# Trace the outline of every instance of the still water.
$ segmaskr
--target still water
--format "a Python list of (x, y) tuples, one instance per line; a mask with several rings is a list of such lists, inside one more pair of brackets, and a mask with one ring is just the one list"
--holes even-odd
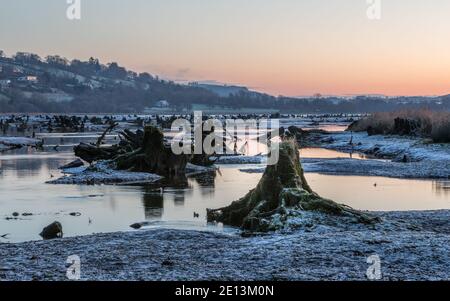
[[(0, 242), (18, 242), (41, 239), (38, 234), (43, 227), (56, 220), (62, 222), (65, 237), (97, 233), (130, 230), (129, 225), (138, 222), (148, 221), (153, 228), (163, 227), (217, 231), (235, 231), (232, 229), (206, 224), (206, 208), (215, 208), (225, 206), (243, 196), (258, 183), (261, 174), (242, 173), (238, 170), (243, 166), (222, 165), (216, 176), (206, 175), (189, 178), (188, 188), (168, 188), (162, 193), (146, 186), (106, 186), (49, 185), (44, 182), (61, 175), (58, 167), (73, 160), (72, 145), (81, 141), (92, 141), (93, 136), (81, 134), (63, 137), (56, 135), (46, 137), (48, 145), (45, 150), (40, 152), (30, 149), (25, 149), (0, 155), (0, 235), (9, 234), (4, 238), (0, 238)], [(376, 211), (393, 210), (421, 210), (450, 209), (450, 181), (410, 180), (371, 177), (306, 174), (307, 179), (314, 190), (323, 196), (359, 209)], [(305, 149), (301, 151), (302, 157), (321, 158), (348, 157), (351, 155), (323, 149)], [(14, 212), (20, 213), (19, 219), (10, 219)], [(53, 150), (53, 145), (61, 145), (57, 152)], [(363, 159), (365, 157), (353, 154), (354, 159)], [(81, 213), (81, 216), (73, 216), (69, 213)], [(194, 218), (194, 212), (200, 214), (199, 218)]]

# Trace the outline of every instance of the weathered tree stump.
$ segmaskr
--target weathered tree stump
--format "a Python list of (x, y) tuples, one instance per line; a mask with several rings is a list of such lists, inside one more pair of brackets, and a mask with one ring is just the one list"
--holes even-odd
[(125, 130), (119, 134), (121, 140), (120, 143), (112, 146), (101, 146), (101, 143), (91, 144), (81, 143), (74, 148), (75, 155), (90, 163), (102, 160), (109, 160), (114, 162), (117, 169), (138, 172), (144, 172), (155, 173), (162, 176), (170, 178), (184, 176), (186, 166), (190, 159), (190, 155), (183, 154), (179, 155), (174, 154), (169, 143), (165, 142), (163, 133), (158, 128), (151, 126), (146, 126), (143, 131), (139, 130), (135, 132), (129, 130)]
[(268, 166), (262, 178), (256, 188), (250, 191), (246, 196), (227, 207), (212, 210), (208, 208), (207, 213), (208, 222), (214, 221), (221, 222), (228, 225), (240, 227), (244, 230), (256, 232), (266, 232), (272, 230), (276, 230), (276, 226), (271, 224), (271, 218), (277, 214), (281, 216), (281, 221), (286, 220), (288, 209), (294, 209), (308, 211), (316, 211), (328, 214), (354, 217), (357, 222), (366, 223), (373, 223), (378, 220), (365, 213), (353, 209), (347, 206), (338, 204), (330, 200), (325, 199), (314, 193), (306, 181), (300, 161), (298, 149), (296, 142), (292, 140), (287, 140), (280, 144), (279, 160), (276, 165)]
[(184, 154), (178, 155), (174, 154), (170, 145), (165, 143), (163, 134), (159, 129), (152, 126), (145, 126), (141, 146), (135, 150), (121, 155), (114, 159), (118, 169), (140, 172), (149, 172), (170, 178), (184, 175), (186, 166), (189, 161), (189, 156)]

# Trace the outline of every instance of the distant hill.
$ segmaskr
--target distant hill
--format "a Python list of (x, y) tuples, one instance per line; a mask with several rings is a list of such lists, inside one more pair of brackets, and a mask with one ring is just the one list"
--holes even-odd
[(146, 73), (137, 73), (122, 67), (116, 62), (103, 64), (93, 57), (86, 61), (76, 60), (70, 61), (58, 55), (54, 55), (43, 58), (31, 53), (20, 52), (11, 57), (6, 57), (0, 49), (0, 112), (87, 113), (141, 113), (153, 107), (160, 107), (164, 103), (164, 111), (179, 112), (188, 112), (197, 107), (223, 108), (224, 111), (238, 111), (245, 108), (249, 112), (278, 111), (292, 113), (330, 113), (347, 112), (352, 113), (385, 111), (415, 107), (425, 107), (438, 110), (450, 110), (450, 96), (432, 97), (406, 97), (388, 98), (380, 96), (361, 96), (345, 98), (339, 97), (310, 97), (294, 98), (281, 96), (277, 97), (252, 91), (245, 87), (202, 83), (192, 83), (184, 85), (161, 79), (157, 76)]

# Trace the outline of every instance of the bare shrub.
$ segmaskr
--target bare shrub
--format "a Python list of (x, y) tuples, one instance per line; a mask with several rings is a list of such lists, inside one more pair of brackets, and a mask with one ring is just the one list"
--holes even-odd
[(406, 131), (408, 135), (414, 135), (431, 138), (437, 143), (450, 143), (450, 112), (443, 112), (433, 111), (426, 109), (416, 109), (414, 110), (408, 110), (392, 112), (382, 112), (376, 113), (353, 124), (348, 129), (348, 130), (357, 132), (366, 131), (371, 135), (377, 134), (390, 135), (402, 135), (406, 133), (399, 128), (398, 124), (410, 124), (413, 131), (413, 134)]

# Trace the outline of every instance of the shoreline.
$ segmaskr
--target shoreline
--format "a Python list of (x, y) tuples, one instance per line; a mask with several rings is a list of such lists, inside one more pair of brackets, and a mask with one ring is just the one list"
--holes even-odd
[[(341, 223), (341, 219), (326, 217), (327, 223), (301, 227), (280, 232), (244, 238), (238, 235), (222, 233), (163, 229), (99, 234), (46, 241), (38, 241), (10, 244), (0, 243), (0, 280), (66, 280), (67, 258), (72, 255), (78, 255), (81, 260), (81, 280), (274, 280), (366, 280), (367, 258), (372, 255), (378, 255), (381, 260), (382, 280), (450, 280), (450, 210), (433, 211), (378, 212), (372, 213), (382, 218), (383, 222), (372, 229), (365, 226)], [(312, 220), (320, 221), (323, 216), (313, 213), (305, 222)]]
[(346, 131), (342, 132), (315, 133), (310, 137), (306, 139), (314, 146), (321, 147), (328, 149), (340, 151), (347, 153), (358, 153), (370, 156), (376, 159), (384, 159), (405, 163), (425, 161), (431, 161), (450, 160), (450, 144), (438, 143), (428, 143), (426, 139), (416, 137), (389, 135), (374, 135), (370, 136), (366, 133), (362, 132), (351, 132)]

